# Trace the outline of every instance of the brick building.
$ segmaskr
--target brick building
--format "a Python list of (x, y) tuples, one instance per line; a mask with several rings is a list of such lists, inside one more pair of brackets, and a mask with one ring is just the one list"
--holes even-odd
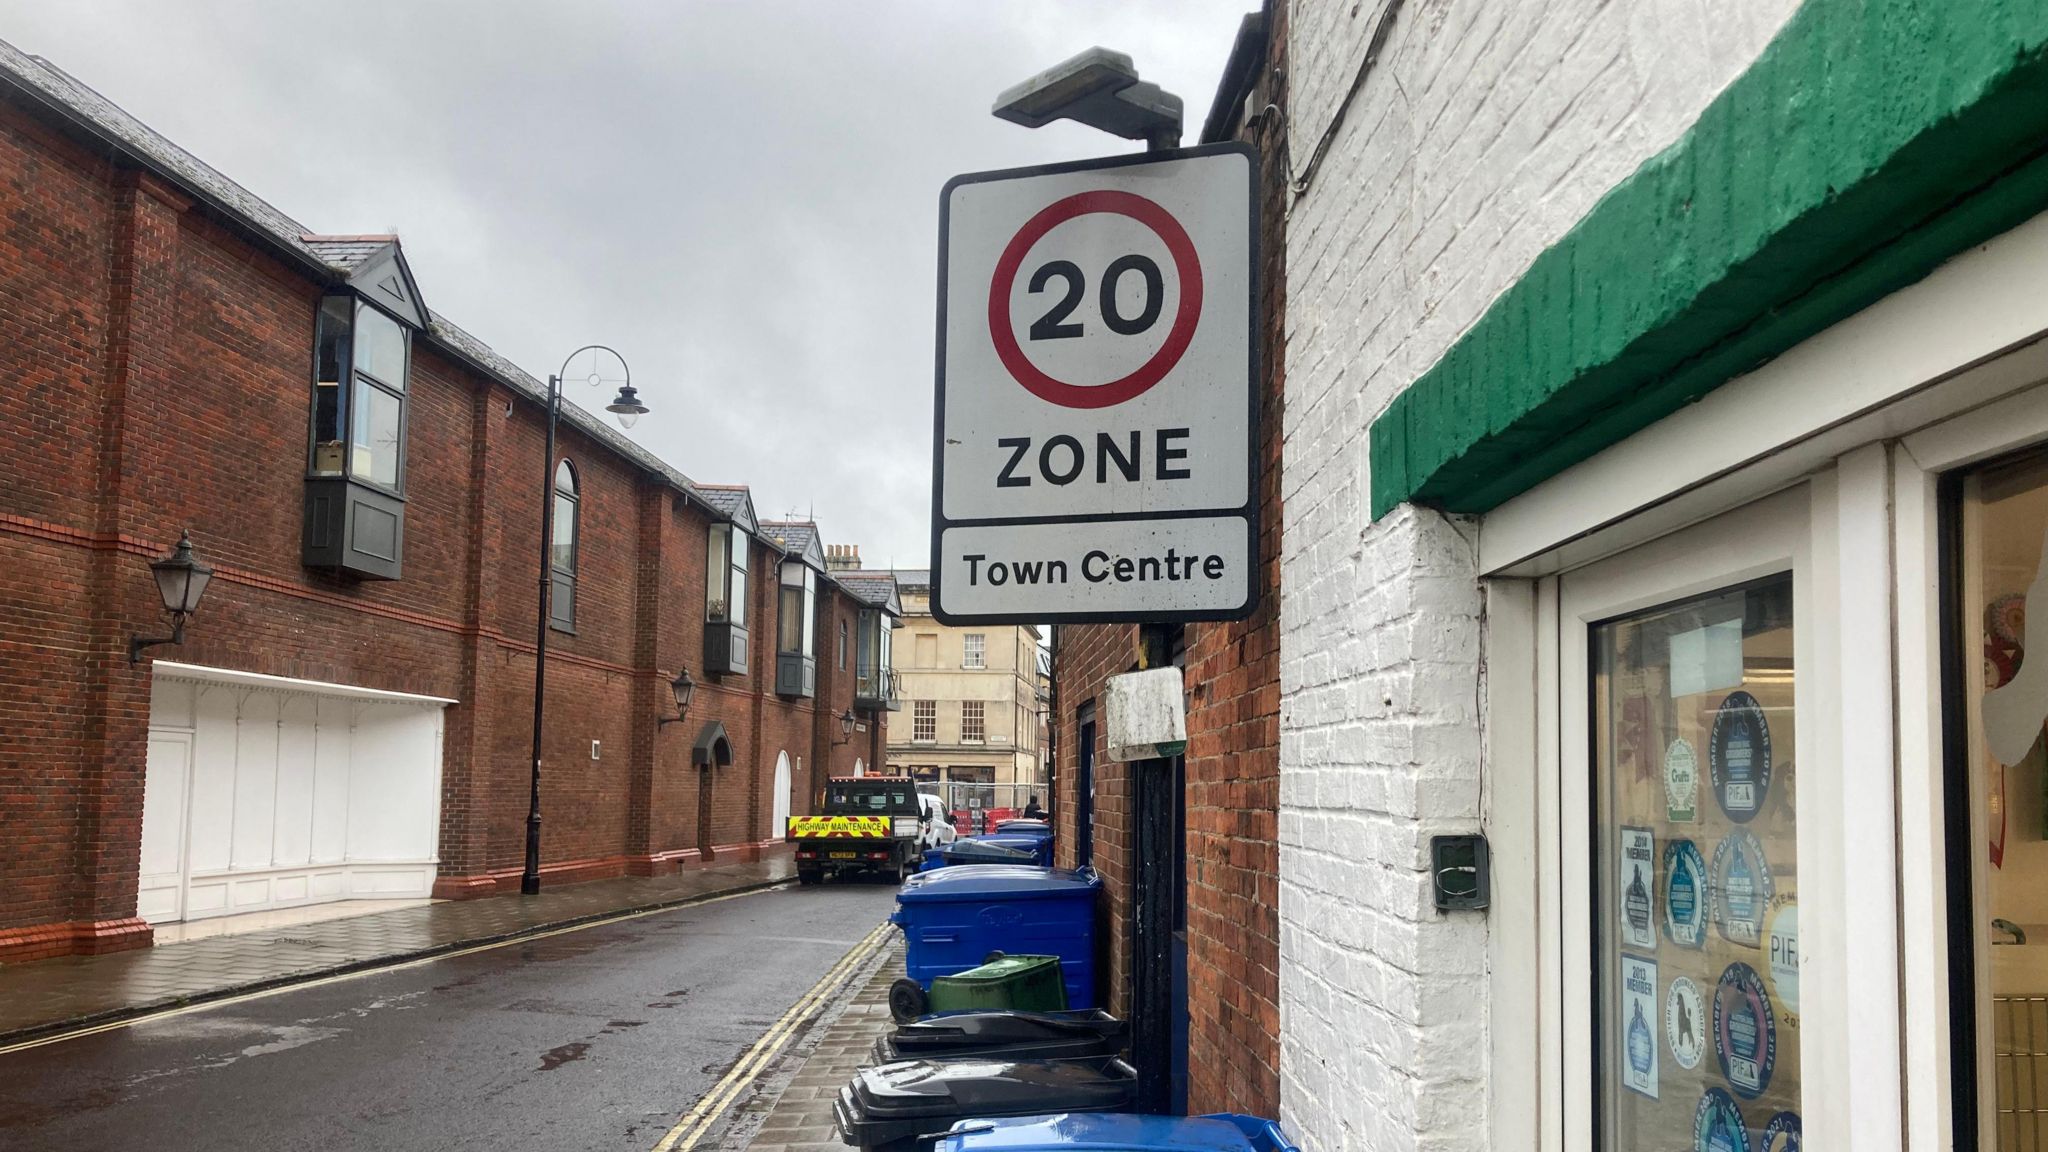
[[(887, 657), (862, 672), (859, 637), (886, 637), (897, 607), (886, 580), (828, 574), (816, 525), (756, 523), (746, 488), (699, 485), (580, 409), (565, 404), (555, 462), (544, 460), (545, 386), (424, 306), (396, 236), (318, 236), (165, 140), (57, 68), (0, 43), (0, 351), (9, 385), (0, 394), (0, 826), (0, 961), (148, 945), (152, 922), (360, 896), (471, 896), (517, 888), (527, 811), (543, 466), (555, 484), (542, 813), (546, 882), (655, 872), (733, 853), (757, 853), (779, 835), (778, 815), (808, 806), (826, 774), (850, 771), (863, 745), (841, 735), (841, 716), (859, 716), (875, 763), (887, 694)], [(149, 565), (185, 531), (216, 574), (181, 643), (128, 659), (130, 636), (162, 631)], [(687, 719), (675, 724), (669, 680), (688, 667), (698, 684)]]
[[(1183, 881), (1174, 917), (1188, 1042), (1174, 1057), (1190, 1112), (1234, 1111), (1273, 1116), (1279, 1109), (1280, 1018), (1278, 810), (1280, 785), (1278, 592), (1282, 495), (1279, 459), (1283, 388), (1281, 357), (1268, 354), (1259, 388), (1259, 603), (1247, 621), (1166, 628), (1132, 625), (1062, 625), (1053, 640), (1056, 720), (1054, 787), (1058, 850), (1064, 866), (1092, 865), (1103, 877), (1107, 896), (1107, 978), (1112, 1011), (1125, 1012), (1131, 993), (1132, 765), (1108, 761), (1094, 709), (1105, 677), (1172, 660), (1186, 667), (1189, 744), (1178, 764)], [(1244, 20), (1202, 134), (1202, 142), (1245, 140), (1262, 150), (1259, 339), (1268, 350), (1282, 347), (1287, 171), (1275, 158), (1284, 135), (1275, 104), (1285, 72), (1286, 4), (1273, 2)]]

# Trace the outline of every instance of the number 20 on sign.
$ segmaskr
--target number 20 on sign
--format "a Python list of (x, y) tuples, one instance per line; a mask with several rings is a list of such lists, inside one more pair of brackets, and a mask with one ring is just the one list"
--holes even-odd
[(1256, 155), (1243, 145), (1227, 144), (956, 177), (942, 195), (932, 551), (935, 613), (947, 623), (1164, 621), (1242, 618), (1256, 602), (1256, 556)]

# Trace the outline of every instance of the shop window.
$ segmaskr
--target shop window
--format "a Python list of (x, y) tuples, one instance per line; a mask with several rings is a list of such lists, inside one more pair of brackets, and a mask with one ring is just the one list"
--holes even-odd
[(705, 665), (709, 673), (746, 675), (748, 668), (747, 587), (750, 539), (744, 528), (728, 521), (711, 524), (708, 534), (706, 570)]
[(2037, 454), (1965, 475), (1949, 510), (1959, 556), (1950, 564), (1953, 641), (1950, 700), (1949, 843), (1968, 847), (1950, 855), (1951, 977), (1973, 1009), (1954, 1012), (1957, 1121), (1956, 1147), (2008, 1150), (2048, 1147), (2048, 964), (2038, 958), (2048, 946), (2048, 749), (2042, 738), (2048, 713), (2048, 487), (2048, 457)]
[(1748, 1149), (1796, 1131), (1802, 1075), (1798, 1021), (1796, 796), (1792, 584), (1789, 573), (1592, 626), (1594, 783), (1597, 1088), (1600, 1146), (1609, 1149), (1667, 1147)]
[(807, 698), (815, 696), (816, 663), (814, 658), (817, 572), (800, 559), (792, 558), (781, 563), (778, 605), (776, 691), (784, 697)]
[(963, 701), (961, 707), (961, 739), (963, 743), (983, 743), (985, 739), (985, 727), (984, 704), (980, 701)]
[(969, 669), (981, 669), (986, 667), (986, 633), (965, 633), (963, 637), (963, 667)]
[(912, 741), (922, 743), (931, 743), (936, 741), (936, 700), (918, 700), (913, 702), (913, 718)]
[(317, 312), (302, 560), (306, 565), (375, 578), (398, 578), (402, 556), (407, 409), (409, 389), (409, 328), (348, 292), (326, 296)]
[(550, 559), (552, 582), (550, 601), (550, 625), (560, 631), (573, 632), (575, 627), (577, 578), (579, 555), (579, 488), (575, 468), (569, 460), (563, 459), (557, 466), (554, 481)]

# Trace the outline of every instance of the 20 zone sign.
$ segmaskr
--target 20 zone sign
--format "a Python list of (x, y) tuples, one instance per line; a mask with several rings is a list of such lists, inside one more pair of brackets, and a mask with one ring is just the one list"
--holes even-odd
[(1246, 146), (1231, 144), (956, 177), (942, 194), (932, 556), (934, 612), (947, 623), (1230, 619), (1248, 614), (1255, 599), (1254, 463), (1257, 351), (1253, 321), (1256, 157)]

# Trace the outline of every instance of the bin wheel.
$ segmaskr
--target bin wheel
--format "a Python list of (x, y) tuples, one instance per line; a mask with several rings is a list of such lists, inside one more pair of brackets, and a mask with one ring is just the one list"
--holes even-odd
[(999, 950), (995, 950), (988, 953), (984, 958), (983, 964), (990, 963), (1004, 959), (1006, 954)]
[(911, 1023), (925, 1015), (928, 1007), (928, 998), (924, 988), (915, 981), (907, 978), (899, 978), (891, 984), (888, 994), (888, 1003), (892, 1019), (899, 1024)]

